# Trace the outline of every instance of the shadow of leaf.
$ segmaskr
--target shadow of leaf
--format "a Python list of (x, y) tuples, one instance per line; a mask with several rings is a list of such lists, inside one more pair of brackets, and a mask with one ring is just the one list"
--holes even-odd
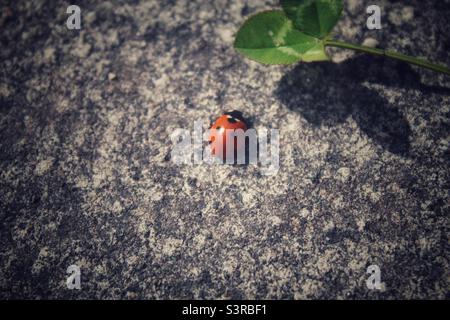
[(301, 64), (285, 75), (281, 80), (275, 93), (279, 100), (290, 109), (300, 113), (310, 123), (315, 126), (334, 126), (343, 122), (350, 116), (356, 121), (361, 130), (365, 133), (376, 143), (393, 153), (404, 156), (408, 156), (410, 145), (409, 138), (412, 132), (409, 124), (399, 110), (376, 92), (368, 88), (363, 83), (373, 83), (396, 88), (414, 88), (426, 93), (450, 94), (450, 89), (436, 86), (428, 86), (421, 84), (419, 75), (407, 64), (380, 57), (371, 57), (362, 55), (340, 64), (335, 64), (330, 62), (311, 64)]

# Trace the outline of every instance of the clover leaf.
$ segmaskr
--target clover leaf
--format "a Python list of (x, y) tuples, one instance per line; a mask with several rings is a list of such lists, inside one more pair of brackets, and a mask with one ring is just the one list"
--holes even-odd
[(337, 23), (341, 16), (343, 7), (342, 0), (281, 0), (281, 5), (287, 17), (293, 21), (294, 25), (297, 29), (315, 37), (322, 38), (328, 35)]
[(292, 21), (287, 18), (281, 10), (262, 12), (250, 18), (240, 29), (236, 37), (234, 46), (238, 52), (255, 61), (266, 64), (289, 64), (300, 61), (319, 61), (328, 60), (322, 41), (316, 38), (301, 32), (295, 29)]
[(330, 39), (329, 35), (341, 16), (343, 8), (342, 0), (280, 0), (283, 10), (265, 11), (250, 17), (242, 26), (237, 33), (234, 44), (235, 49), (249, 59), (265, 64), (292, 64), (301, 61), (305, 62), (324, 61), (329, 60), (325, 48), (331, 46), (375, 55), (384, 56), (399, 60), (438, 72), (450, 75), (450, 69), (445, 66), (414, 57), (387, 50), (347, 43)]

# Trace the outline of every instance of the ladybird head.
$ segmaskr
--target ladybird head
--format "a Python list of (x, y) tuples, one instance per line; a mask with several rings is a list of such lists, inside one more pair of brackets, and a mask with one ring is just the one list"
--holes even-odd
[(243, 117), (242, 112), (236, 110), (232, 110), (234, 111), (226, 112), (224, 115), (228, 116), (228, 121), (231, 123), (235, 123), (239, 121), (242, 121), (245, 125), (246, 123), (246, 122)]

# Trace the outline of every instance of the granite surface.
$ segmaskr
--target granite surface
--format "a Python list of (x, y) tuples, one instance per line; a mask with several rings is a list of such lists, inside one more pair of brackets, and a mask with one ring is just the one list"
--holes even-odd
[[(401, 63), (332, 49), (333, 62), (284, 66), (263, 66), (242, 58), (231, 48), (235, 32), (248, 16), (262, 10), (279, 7), (276, 1), (132, 1), (113, 2), (1, 1), (0, 14), (0, 298), (147, 299), (193, 298), (198, 299), (305, 299), (449, 299), (450, 278), (449, 251), (450, 177), (450, 78)], [(175, 165), (171, 160), (171, 133), (177, 128), (193, 129), (193, 119), (208, 123), (224, 111), (240, 109), (256, 128), (276, 128), (280, 130), (280, 166), (276, 175), (263, 175), (259, 166)], [(380, 46), (450, 64), (450, 38), (448, 34), (449, 0), (376, 1), (382, 8), (382, 30), (369, 31), (365, 26), (365, 8), (374, 1), (345, 1), (345, 15), (335, 30), (338, 39), (354, 42), (375, 38)], [(82, 17), (81, 30), (68, 30), (66, 24), (68, 4), (80, 5)], [(375, 264), (381, 268), (382, 291), (366, 288), (367, 266)], [(74, 264), (81, 268), (81, 290), (70, 290), (66, 287), (67, 267)]]

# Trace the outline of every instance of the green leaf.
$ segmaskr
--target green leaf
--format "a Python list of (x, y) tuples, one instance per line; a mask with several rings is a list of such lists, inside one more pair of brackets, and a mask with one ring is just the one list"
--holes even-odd
[(299, 30), (315, 37), (322, 38), (326, 37), (337, 23), (342, 13), (343, 5), (342, 0), (281, 0), (281, 5), (288, 18), (292, 20), (295, 27)]
[(321, 40), (303, 33), (295, 29), (291, 20), (290, 21), (280, 9), (275, 11), (270, 11), (262, 12), (249, 18), (243, 25), (237, 33), (234, 45), (236, 50), (248, 58), (255, 61), (266, 64), (290, 64), (301, 61), (309, 62), (329, 60), (324, 48), (324, 44)]

